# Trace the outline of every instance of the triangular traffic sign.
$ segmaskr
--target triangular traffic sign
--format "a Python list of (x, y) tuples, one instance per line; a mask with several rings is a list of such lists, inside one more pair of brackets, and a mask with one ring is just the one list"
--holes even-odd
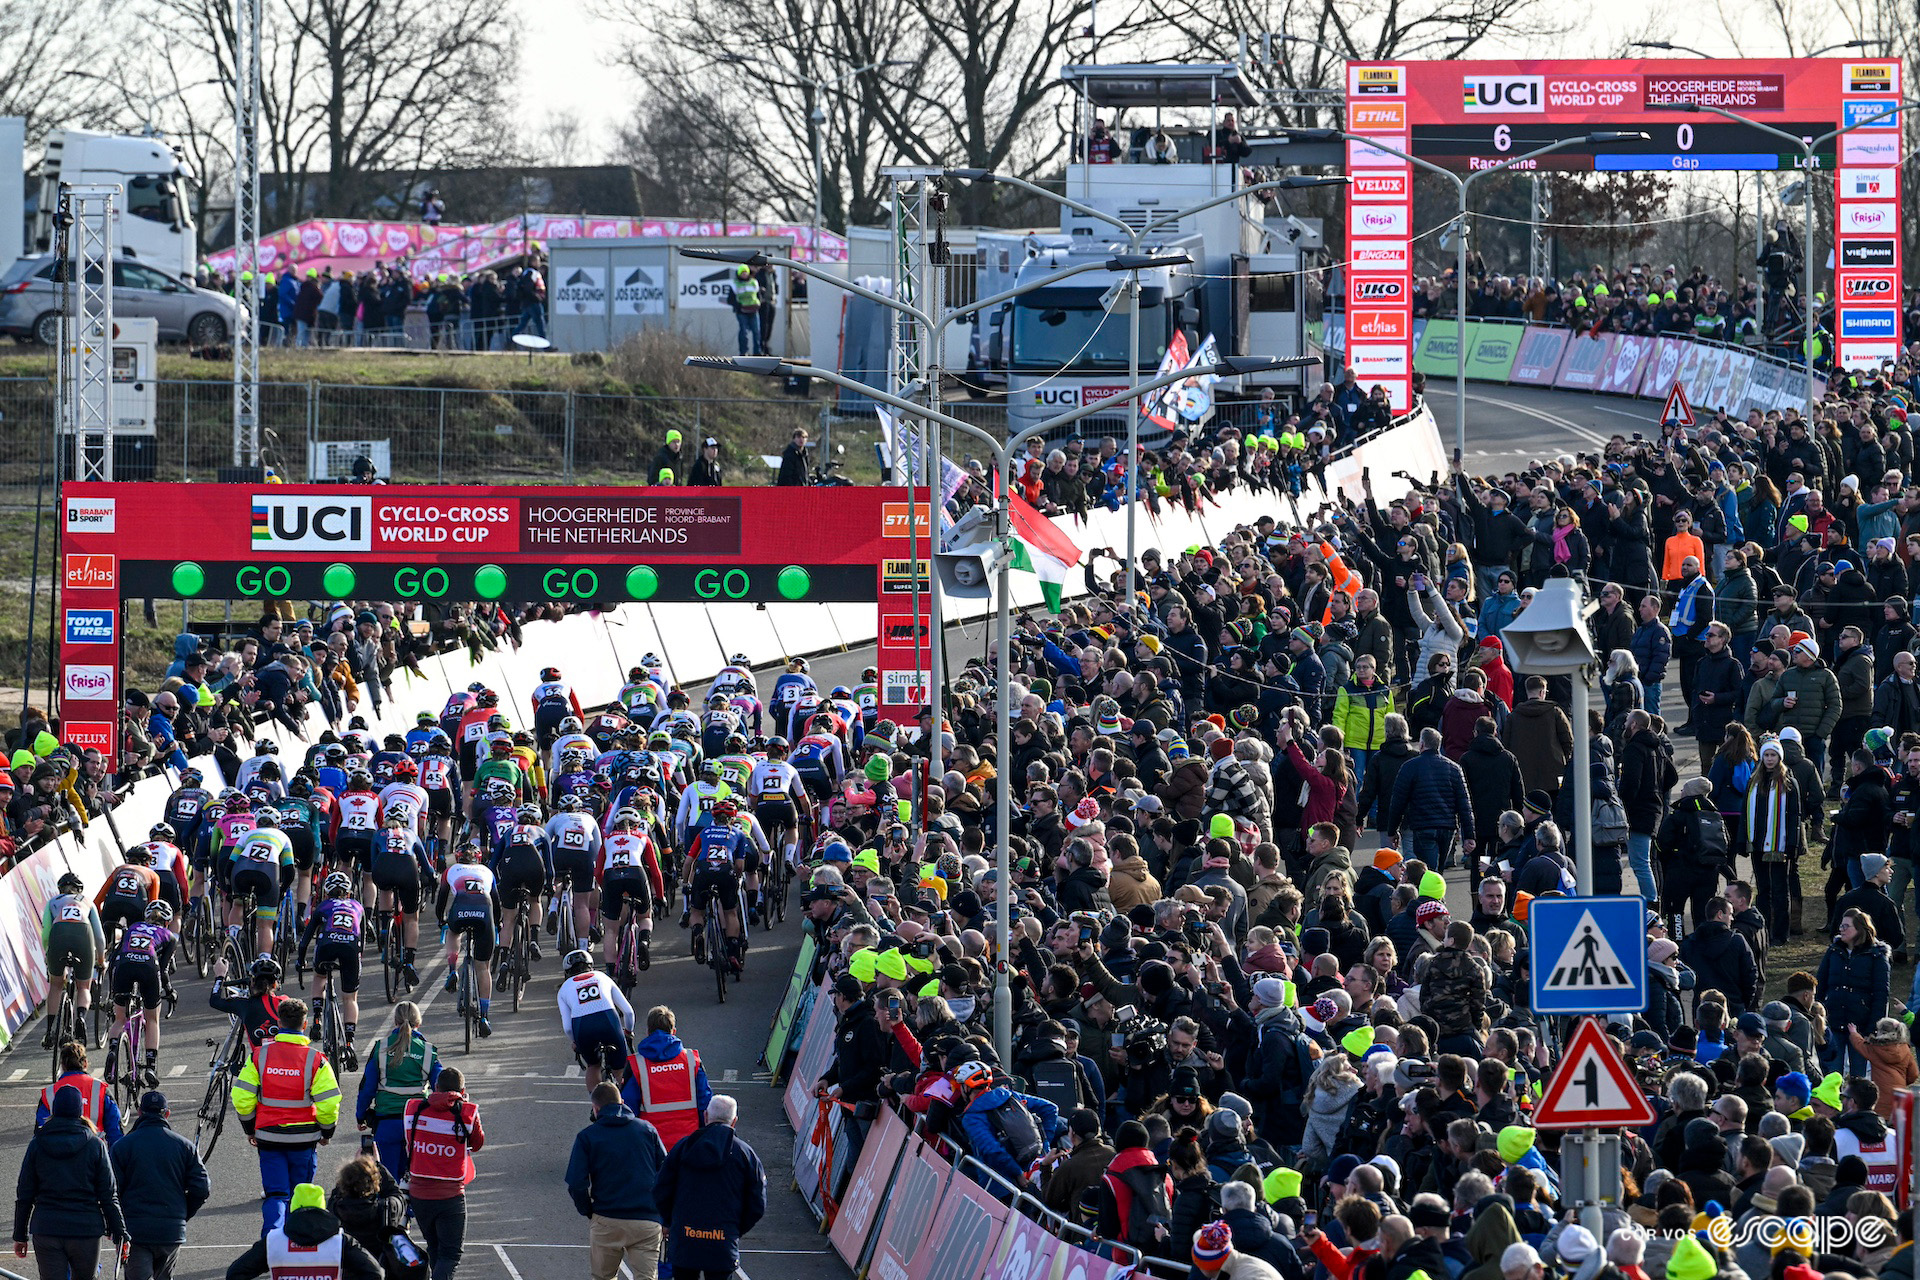
[(1635, 985), (1589, 909), (1583, 913), (1557, 959), (1553, 962), (1542, 990), (1549, 992), (1569, 992), (1578, 994), (1624, 990)]
[(1597, 1019), (1582, 1019), (1533, 1115), (1536, 1128), (1637, 1127), (1654, 1123), (1655, 1112)]
[(1681, 384), (1676, 381), (1671, 389), (1663, 407), (1659, 421), (1660, 426), (1674, 425), (1684, 427), (1691, 427), (1695, 425), (1694, 417)]

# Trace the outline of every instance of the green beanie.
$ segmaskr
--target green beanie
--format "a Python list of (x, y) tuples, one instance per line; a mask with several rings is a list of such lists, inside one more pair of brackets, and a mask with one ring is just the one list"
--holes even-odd
[(672, 470), (662, 468), (657, 475), (657, 483), (665, 485), (671, 485), (674, 481), (674, 474)]
[(1301, 1173), (1280, 1166), (1268, 1173), (1264, 1179), (1263, 1190), (1265, 1197), (1269, 1203), (1277, 1203), (1282, 1200), (1299, 1197), (1303, 1180)]
[(303, 1183), (293, 1189), (290, 1200), (290, 1209), (295, 1210), (314, 1208), (326, 1208), (326, 1191), (321, 1187), (312, 1183)]
[(1235, 839), (1235, 824), (1233, 818), (1227, 814), (1221, 813), (1211, 816), (1209, 827), (1209, 837), (1231, 840)]
[(1341, 1042), (1346, 1051), (1355, 1057), (1362, 1057), (1375, 1043), (1374, 1029), (1369, 1025), (1354, 1029), (1345, 1035)]
[(908, 970), (905, 957), (896, 947), (879, 954), (877, 962), (877, 969), (879, 973), (896, 981), (906, 981)]
[(10, 762), (10, 768), (31, 767), (36, 763), (35, 757), (31, 751), (21, 747), (12, 756)]
[(44, 758), (52, 754), (60, 745), (58, 739), (48, 731), (42, 730), (37, 733), (33, 743), (33, 751), (36, 756)]
[(877, 754), (868, 760), (864, 768), (865, 776), (870, 780), (876, 782), (889, 781), (892, 775), (890, 760), (884, 755)]
[(1667, 1262), (1666, 1271), (1670, 1280), (1710, 1280), (1718, 1274), (1718, 1266), (1713, 1256), (1694, 1235), (1688, 1234), (1677, 1241)]
[(1503, 1160), (1510, 1164), (1517, 1162), (1533, 1149), (1536, 1135), (1532, 1129), (1517, 1125), (1511, 1125), (1502, 1129), (1498, 1135), (1497, 1146), (1498, 1153)]
[(1446, 891), (1444, 876), (1438, 871), (1428, 870), (1423, 876), (1418, 887), (1419, 896), (1444, 902)]

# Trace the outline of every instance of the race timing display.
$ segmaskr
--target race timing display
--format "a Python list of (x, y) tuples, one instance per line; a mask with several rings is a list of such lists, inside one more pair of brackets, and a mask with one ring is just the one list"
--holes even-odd
[[(122, 692), (119, 612), (124, 599), (248, 599), (620, 603), (884, 603), (889, 615), (909, 612), (915, 584), (925, 590), (929, 507), (895, 488), (599, 489), (74, 483), (62, 489), (62, 714), (93, 745), (109, 746)], [(877, 666), (882, 670), (883, 714), (905, 719), (914, 711), (898, 696), (915, 682), (887, 679), (885, 672), (924, 669), (925, 634), (911, 627), (880, 627)]]
[[(1834, 173), (1836, 188), (1835, 318), (1828, 344), (1845, 367), (1869, 366), (1894, 357), (1900, 347), (1898, 217), (1903, 116), (1885, 113), (1901, 101), (1904, 74), (1899, 60), (1524, 60), (1348, 63), (1346, 91), (1347, 130), (1434, 164), (1464, 172), (1483, 170), (1546, 145), (1595, 132), (1645, 132), (1649, 139), (1597, 145), (1578, 142), (1515, 167), (1523, 170), (1683, 172), (1798, 169), (1807, 162), (1786, 140), (1717, 113), (1728, 111), (1815, 145), (1814, 166)], [(1412, 169), (1403, 159), (1364, 141), (1349, 141), (1350, 362), (1363, 383), (1385, 385), (1397, 409), (1410, 406), (1412, 241), (1424, 229), (1412, 226)]]

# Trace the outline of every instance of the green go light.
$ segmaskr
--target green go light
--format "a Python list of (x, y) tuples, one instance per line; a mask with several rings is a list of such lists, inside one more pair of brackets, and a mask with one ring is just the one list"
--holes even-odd
[(197, 596), (203, 592), (206, 586), (206, 573), (199, 564), (192, 562), (182, 562), (175, 565), (171, 574), (171, 583), (178, 598), (189, 598)]
[(645, 565), (636, 565), (627, 572), (625, 580), (626, 589), (635, 600), (642, 601), (650, 600), (659, 590), (659, 575), (653, 568)]
[(475, 570), (473, 582), (476, 594), (486, 600), (496, 600), (505, 594), (508, 587), (508, 575), (504, 569), (494, 564), (483, 564)]
[(325, 592), (330, 596), (343, 599), (354, 595), (357, 582), (357, 575), (351, 567), (343, 563), (335, 563), (327, 566), (322, 573), (322, 582)]
[(806, 598), (810, 592), (812, 586), (810, 573), (803, 567), (796, 565), (788, 565), (780, 570), (776, 579), (776, 588), (785, 600), (796, 601)]

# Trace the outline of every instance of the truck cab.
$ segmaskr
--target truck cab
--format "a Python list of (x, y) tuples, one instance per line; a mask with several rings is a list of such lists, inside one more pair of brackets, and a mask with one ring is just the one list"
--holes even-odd
[(39, 171), (39, 198), (33, 221), (30, 251), (49, 252), (55, 248), (53, 219), (58, 209), (60, 184), (116, 184), (123, 190), (114, 210), (114, 256), (132, 258), (176, 280), (192, 282), (197, 258), (197, 232), (191, 217), (189, 194), (193, 178), (180, 149), (158, 134), (132, 136), (63, 128), (48, 134)]

